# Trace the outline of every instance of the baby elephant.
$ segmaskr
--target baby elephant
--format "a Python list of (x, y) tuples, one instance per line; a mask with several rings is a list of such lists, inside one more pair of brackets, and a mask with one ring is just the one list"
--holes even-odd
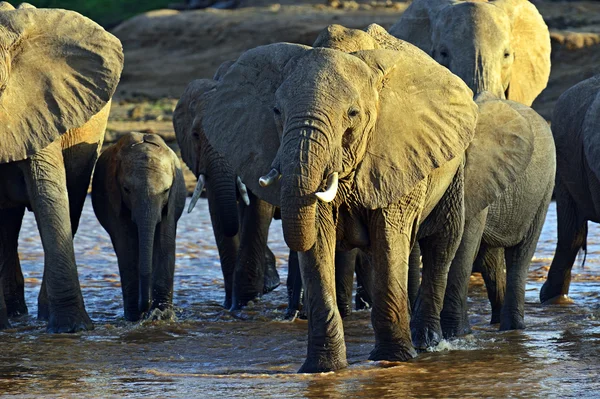
[(163, 310), (171, 308), (175, 262), (175, 244), (177, 223), (183, 211), (186, 194), (184, 180), (179, 161), (176, 155), (159, 136), (153, 134), (129, 133), (103, 152), (97, 163), (92, 186), (92, 204), (98, 220), (110, 235), (118, 260), (124, 303), (125, 318), (130, 321), (139, 320), (144, 313), (156, 308)]

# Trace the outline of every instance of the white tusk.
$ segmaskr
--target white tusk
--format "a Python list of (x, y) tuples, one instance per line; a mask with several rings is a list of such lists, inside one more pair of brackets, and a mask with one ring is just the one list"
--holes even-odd
[(250, 205), (250, 200), (247, 192), (247, 188), (245, 184), (244, 184), (239, 176), (237, 178), (237, 186), (243, 200), (247, 207), (248, 206)]
[(338, 172), (334, 172), (328, 176), (327, 183), (325, 191), (321, 192), (316, 192), (315, 195), (321, 200), (328, 203), (334, 200), (338, 190)]
[(271, 185), (279, 179), (281, 175), (277, 169), (273, 168), (268, 174), (259, 178), (259, 185), (262, 187), (266, 187)]
[(197, 184), (193, 193), (188, 209), (188, 213), (191, 213), (200, 197), (204, 187), (205, 183), (205, 176), (201, 173), (198, 178)]

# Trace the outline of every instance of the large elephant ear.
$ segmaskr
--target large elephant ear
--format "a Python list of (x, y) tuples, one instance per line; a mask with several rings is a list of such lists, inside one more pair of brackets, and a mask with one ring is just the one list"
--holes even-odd
[(177, 141), (180, 148), (182, 158), (190, 170), (196, 173), (196, 148), (192, 145), (193, 137), (193, 131), (195, 118), (204, 114), (205, 100), (205, 93), (215, 88), (217, 84), (216, 80), (208, 79), (198, 79), (189, 83), (179, 100), (173, 113), (173, 125)]
[(361, 51), (354, 53), (381, 76), (378, 117), (364, 158), (357, 168), (355, 178), (359, 200), (366, 208), (373, 209), (388, 206), (410, 192), (414, 186), (432, 171), (458, 156), (462, 156), (473, 137), (477, 118), (477, 106), (472, 99), (473, 94), (463, 81), (414, 46), (408, 45), (402, 51), (380, 50)]
[(529, 0), (495, 0), (493, 4), (503, 9), (510, 16), (512, 23), (512, 44), (515, 56), (513, 65), (511, 69), (511, 79), (507, 95), (508, 99), (530, 106), (536, 98), (547, 85), (549, 79), (551, 63), (550, 57), (551, 53), (551, 42), (548, 28), (536, 7)]
[(0, 143), (0, 163), (23, 160), (41, 150), (70, 129), (82, 126), (105, 106), (115, 91), (123, 66), (123, 55), (120, 41), (97, 24), (75, 12), (55, 9), (37, 9), (29, 6), (11, 10), (4, 2), (0, 6)]
[(233, 64), (222, 78), (214, 91), (207, 93), (207, 103), (203, 120), (204, 131), (211, 145), (227, 159), (249, 189), (260, 198), (277, 206), (280, 200), (279, 182), (267, 187), (261, 187), (258, 182), (259, 177), (268, 173), (280, 147), (280, 141), (273, 114), (275, 92), (284, 79), (284, 68), (291, 59), (308, 51), (312, 47), (285, 43), (277, 43), (248, 50)]
[(431, 36), (432, 34), (432, 22), (438, 12), (443, 8), (455, 2), (451, 0), (414, 0), (401, 16), (399, 20), (389, 29), (389, 33), (398, 38), (409, 42), (418, 47), (425, 52), (430, 53), (432, 46)]
[(513, 101), (501, 100), (487, 92), (483, 92), (476, 97), (476, 102), (479, 107), (479, 116), (474, 138), (466, 152), (465, 177), (465, 216), (469, 218), (479, 213), (489, 205), (512, 183), (522, 174), (530, 163), (534, 147), (534, 141), (536, 124), (531, 124), (529, 120), (519, 112), (519, 107), (526, 107)]

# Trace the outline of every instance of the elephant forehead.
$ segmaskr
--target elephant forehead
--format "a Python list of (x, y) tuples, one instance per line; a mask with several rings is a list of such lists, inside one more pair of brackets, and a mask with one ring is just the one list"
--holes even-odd
[(500, 8), (490, 3), (484, 2), (463, 2), (446, 7), (440, 12), (437, 21), (433, 28), (434, 34), (446, 36), (451, 35), (462, 39), (475, 36), (484, 39), (486, 38), (495, 41), (501, 41), (503, 37), (508, 36), (511, 30), (511, 24), (508, 15)]
[(366, 32), (358, 29), (347, 28), (336, 24), (327, 27), (319, 36), (313, 45), (315, 47), (325, 47), (349, 53), (362, 50), (377, 49), (379, 46), (373, 37)]

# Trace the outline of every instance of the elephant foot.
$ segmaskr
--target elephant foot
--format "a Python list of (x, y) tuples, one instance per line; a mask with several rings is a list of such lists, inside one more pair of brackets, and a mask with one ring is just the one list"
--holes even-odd
[(443, 334), (440, 322), (429, 323), (415, 322), (411, 328), (412, 340), (414, 347), (418, 350), (423, 351), (429, 348), (437, 346), (442, 339)]
[(376, 361), (404, 362), (412, 359), (416, 357), (418, 353), (410, 342), (408, 343), (380, 343), (376, 344), (374, 349), (370, 352), (369, 360)]
[(48, 302), (42, 302), (38, 301), (38, 320), (43, 321), (48, 321), (50, 316), (50, 313), (49, 306)]
[(236, 295), (233, 295), (232, 304), (229, 309), (231, 311), (237, 310), (241, 310), (243, 307), (247, 306), (250, 301), (257, 301), (262, 297), (262, 293), (256, 292), (247, 292)]
[(83, 306), (76, 306), (63, 307), (50, 311), (47, 329), (47, 333), (74, 333), (80, 331), (93, 330), (93, 324)]
[(323, 354), (320, 356), (310, 357), (306, 359), (304, 363), (300, 369), (299, 369), (298, 373), (319, 373), (335, 371), (348, 367), (347, 361), (344, 355)]
[(500, 323), (501, 319), (501, 311), (493, 311), (490, 323), (492, 325)]
[(137, 308), (137, 305), (136, 308), (131, 310), (125, 309), (124, 312), (124, 317), (127, 321), (134, 322), (139, 321), (141, 318), (141, 314)]
[(278, 273), (274, 259), (273, 258), (273, 262), (267, 261), (266, 264), (264, 276), (263, 294), (271, 292), (277, 288), (281, 283), (280, 277)]
[(512, 316), (503, 317), (500, 323), (500, 331), (514, 330), (525, 329), (526, 327), (523, 317), (519, 315), (510, 315)]
[(6, 309), (0, 309), (0, 330), (6, 329), (11, 327), (11, 325), (8, 319)]
[(226, 309), (230, 309), (232, 305), (232, 301), (231, 297), (226, 295), (226, 297), (223, 302), (222, 305), (222, 307)]
[(563, 291), (563, 282), (555, 283), (554, 284), (549, 277), (543, 285), (540, 291), (540, 302), (543, 304), (552, 304), (559, 298), (568, 298), (568, 287)]
[(446, 339), (462, 336), (472, 333), (470, 326), (468, 322), (444, 322), (444, 319), (442, 319), (441, 326), (442, 326), (443, 336)]
[(541, 305), (570, 305), (575, 303), (575, 301), (566, 295), (560, 295), (553, 297), (543, 301)]
[(8, 318), (9, 317), (17, 317), (28, 314), (28, 309), (23, 298), (18, 300), (11, 301), (11, 300), (6, 301)]

